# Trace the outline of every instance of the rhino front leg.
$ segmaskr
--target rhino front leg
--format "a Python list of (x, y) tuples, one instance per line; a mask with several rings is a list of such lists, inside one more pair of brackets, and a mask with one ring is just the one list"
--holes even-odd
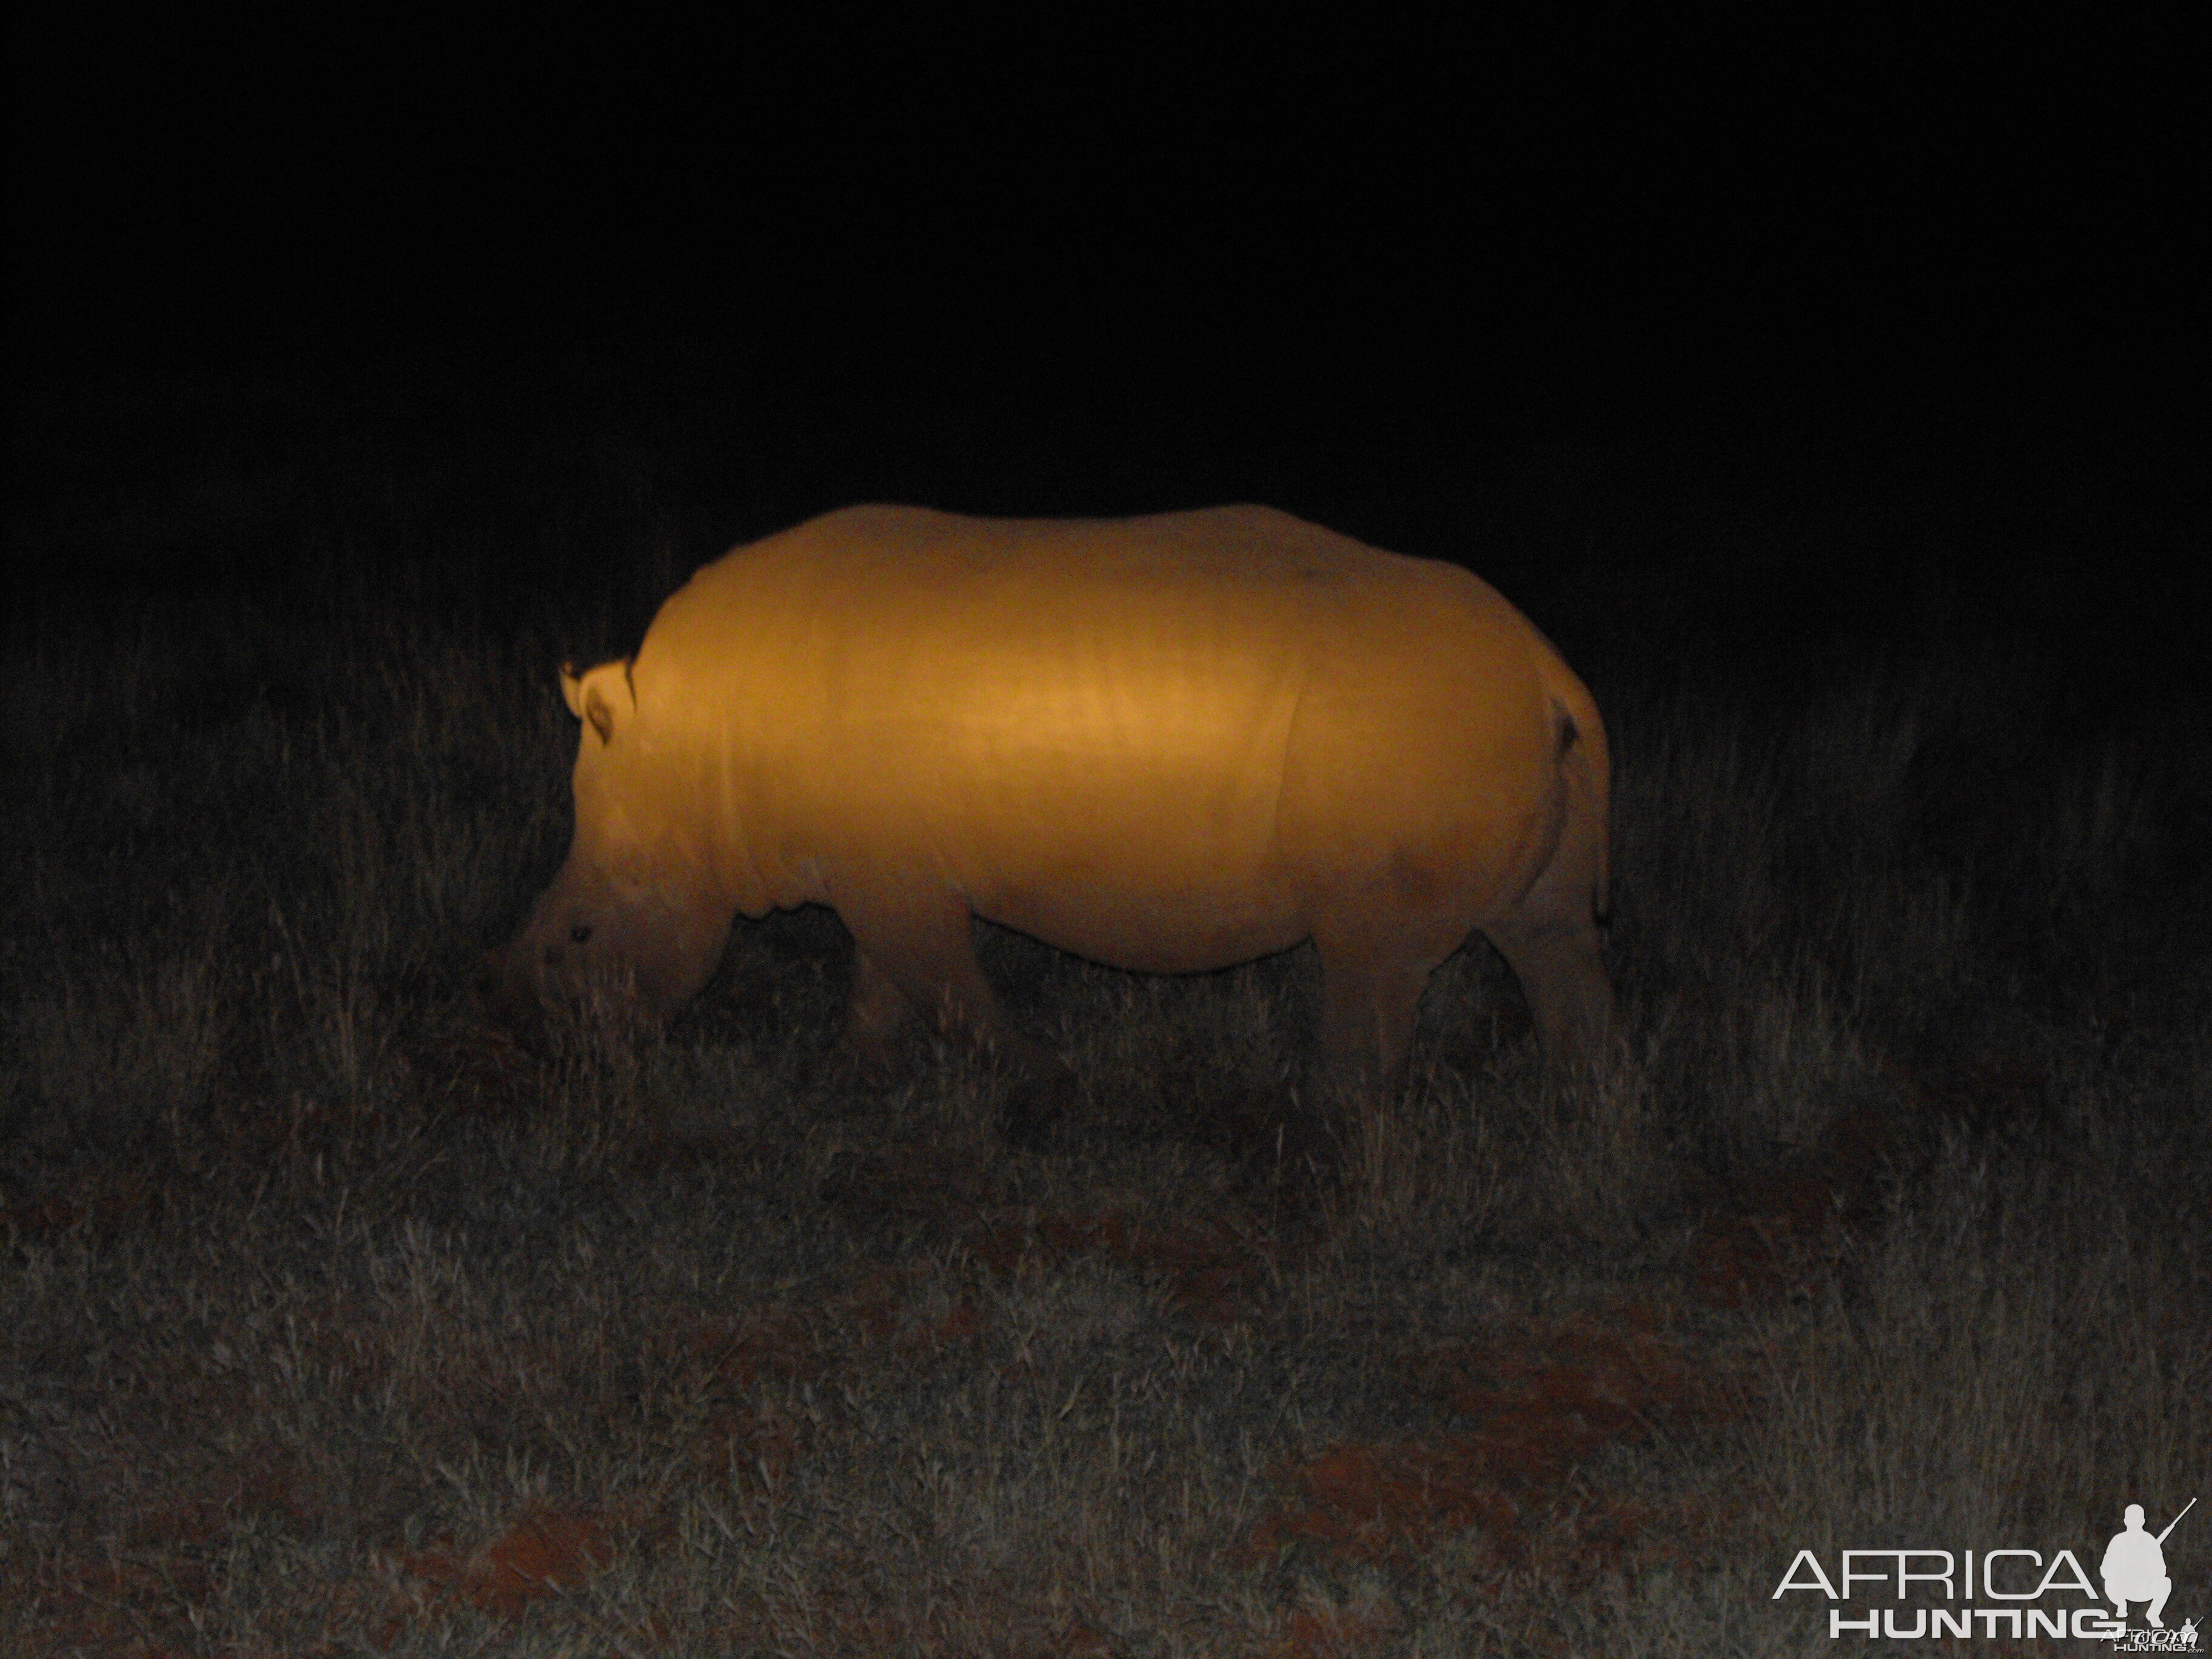
[(844, 1031), (845, 1046), (871, 1070), (880, 1070), (889, 1063), (892, 1040), (914, 1014), (914, 1006), (895, 980), (885, 972), (869, 951), (856, 945), (853, 970), (853, 981)]
[(975, 957), (969, 911), (955, 896), (890, 902), (869, 896), (840, 902), (839, 912), (854, 937), (858, 952), (848, 1030), (864, 1051), (872, 1044), (878, 1049), (909, 1012), (918, 1012), (945, 1033), (1001, 1055), (1018, 1074), (1013, 1094), (1006, 1107), (1002, 1127), (1013, 1140), (1040, 1139), (1074, 1101), (1073, 1076), (1054, 1052), (1021, 1034), (1007, 1017)]

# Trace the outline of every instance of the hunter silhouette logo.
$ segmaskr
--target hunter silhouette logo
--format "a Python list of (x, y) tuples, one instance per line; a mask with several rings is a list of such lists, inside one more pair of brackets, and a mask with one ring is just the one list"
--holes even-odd
[[(2196, 1620), (2185, 1620), (2179, 1630), (2166, 1630), (2160, 1617), (2172, 1588), (2163, 1556), (2163, 1542), (2198, 1501), (2194, 1498), (2154, 1537), (2145, 1528), (2145, 1511), (2140, 1504), (2128, 1504), (2124, 1515), (2124, 1530), (2112, 1537), (2100, 1568), (2106, 1595), (2115, 1607), (2122, 1632), (2112, 1640), (2115, 1651), (2197, 1652), (2198, 1633)], [(2130, 1602), (2147, 1602), (2144, 1628), (2126, 1626)]]
[(2100, 1574), (2119, 1620), (2126, 1620), (2129, 1602), (2141, 1601), (2149, 1603), (2145, 1617), (2149, 1627), (2163, 1628), (2160, 1615), (2172, 1589), (2161, 1552), (2164, 1540), (2197, 1500), (2194, 1497), (2155, 1538), (2144, 1531), (2145, 1512), (2141, 1504), (2128, 1504), (2124, 1515), (2124, 1530), (2112, 1538), (2103, 1559)]

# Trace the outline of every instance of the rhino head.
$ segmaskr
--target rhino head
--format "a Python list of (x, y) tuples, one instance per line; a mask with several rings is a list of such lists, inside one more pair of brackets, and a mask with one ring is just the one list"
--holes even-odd
[(566, 665), (560, 675), (564, 698), (580, 726), (573, 783), (575, 828), (567, 860), (508, 943), (488, 953), (477, 985), (492, 1019), (529, 1042), (543, 1038), (547, 1018), (593, 1001), (653, 1024), (664, 1024), (706, 985), (726, 944), (733, 909), (714, 900), (703, 857), (663, 753), (657, 752), (649, 723), (641, 719), (628, 659), (577, 673)]

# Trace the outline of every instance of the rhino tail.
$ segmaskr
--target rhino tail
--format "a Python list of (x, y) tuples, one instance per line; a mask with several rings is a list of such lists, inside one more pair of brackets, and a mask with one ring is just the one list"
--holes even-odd
[(1594, 700), (1577, 678), (1564, 668), (1546, 687), (1553, 725), (1555, 763), (1565, 793), (1566, 811), (1563, 848), (1581, 851), (1593, 864), (1591, 899), (1593, 915), (1601, 924), (1608, 919), (1610, 908), (1610, 756), (1604, 725)]

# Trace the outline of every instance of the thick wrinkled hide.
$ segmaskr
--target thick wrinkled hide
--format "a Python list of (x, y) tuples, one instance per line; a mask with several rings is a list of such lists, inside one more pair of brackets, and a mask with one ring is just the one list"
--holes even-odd
[(1607, 896), (1608, 763), (1603, 724), (1587, 690), (1534, 627), (1487, 585), (1455, 567), (1384, 553), (1273, 510), (1246, 506), (1121, 520), (994, 521), (896, 507), (836, 511), (707, 565), (663, 606), (635, 656), (562, 681), (581, 726), (570, 856), (486, 977), (494, 1007), (520, 1020), (597, 973), (635, 987), (653, 1014), (672, 1015), (714, 972), (735, 917), (813, 901), (834, 908), (857, 942), (853, 1035), (872, 1041), (915, 1007), (1049, 1071), (1056, 1062), (1009, 1029), (971, 954), (971, 915), (1108, 964), (1153, 973), (1212, 969), (1314, 940), (1324, 969), (1323, 1052), (1379, 1086), (1402, 1058), (1425, 977), (1475, 928), (1487, 934), (1516, 969), (1553, 1061), (1586, 1058), (1611, 1013), (1597, 929)]

